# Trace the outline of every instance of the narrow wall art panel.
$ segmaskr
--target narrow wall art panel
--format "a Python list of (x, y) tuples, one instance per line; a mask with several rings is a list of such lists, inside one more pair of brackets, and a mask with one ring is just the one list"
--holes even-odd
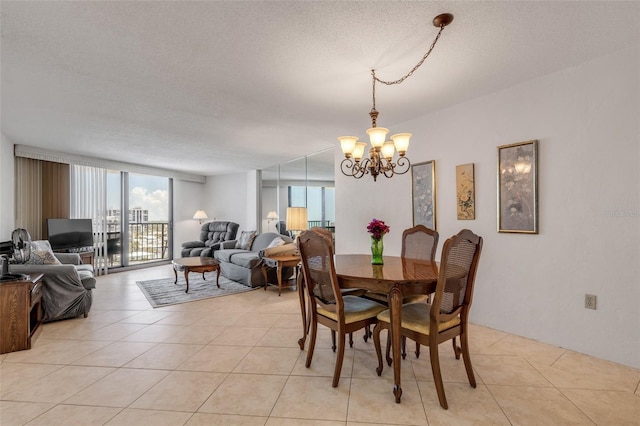
[(538, 234), (538, 228), (537, 164), (538, 150), (538, 140), (532, 140), (515, 144), (499, 146), (498, 151), (497, 189), (498, 193), (497, 201), (498, 215), (498, 232)]
[(459, 165), (456, 166), (456, 187), (457, 209), (457, 220), (475, 220), (475, 202), (474, 163), (469, 164)]
[(413, 225), (421, 224), (431, 229), (436, 230), (436, 192), (435, 169), (435, 160), (425, 162), (412, 165), (412, 181)]

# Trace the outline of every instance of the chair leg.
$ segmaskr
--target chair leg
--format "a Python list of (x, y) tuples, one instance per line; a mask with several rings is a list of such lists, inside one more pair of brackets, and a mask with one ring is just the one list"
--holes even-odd
[(464, 362), (465, 367), (469, 381), (470, 385), (474, 388), (476, 388), (476, 383), (474, 374), (470, 358), (467, 333), (463, 332), (460, 337), (462, 349), (461, 350)]
[(376, 324), (373, 331), (373, 340), (376, 351), (376, 353), (378, 360), (378, 366), (376, 370), (377, 375), (380, 376), (383, 370), (382, 353), (380, 342), (380, 334), (381, 328), (379, 324)]
[(387, 336), (386, 351), (386, 355), (385, 357), (388, 365), (391, 366), (392, 364), (392, 358), (390, 357), (391, 343), (391, 330), (389, 327), (387, 330)]
[(340, 377), (343, 361), (345, 349), (345, 334), (340, 332), (340, 337), (338, 341), (338, 351), (336, 359), (336, 362), (332, 386), (337, 388)]
[(452, 342), (454, 354), (456, 359), (460, 359), (461, 349), (456, 343), (456, 337), (453, 337)]
[(310, 325), (311, 330), (310, 334), (308, 350), (305, 366), (308, 368), (310, 367), (312, 359), (316, 341), (317, 329), (317, 323), (316, 321), (312, 321)]
[(336, 332), (333, 330), (331, 330), (332, 342), (332, 349), (335, 354), (336, 351)]
[(371, 333), (370, 325), (366, 325), (364, 330), (365, 330), (363, 337), (363, 339), (366, 343), (368, 340), (368, 338), (372, 336), (372, 331)]
[(353, 346), (353, 333), (349, 333), (349, 344), (352, 349)]
[(443, 409), (448, 409), (448, 405), (446, 399), (442, 378), (439, 361), (438, 344), (435, 339), (430, 342), (429, 349), (432, 372), (440, 405)]
[(416, 343), (416, 348), (415, 352), (416, 358), (419, 358), (420, 354), (420, 345), (417, 341)]
[(403, 361), (405, 358), (406, 360), (406, 336), (402, 336), (401, 338), (402, 344), (401, 353)]

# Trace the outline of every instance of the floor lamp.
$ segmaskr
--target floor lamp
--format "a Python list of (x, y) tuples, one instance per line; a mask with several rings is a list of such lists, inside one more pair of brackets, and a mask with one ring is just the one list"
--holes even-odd
[(267, 231), (269, 231), (270, 223), (276, 220), (278, 220), (278, 215), (276, 211), (269, 211), (266, 218), (267, 218), (268, 227)]

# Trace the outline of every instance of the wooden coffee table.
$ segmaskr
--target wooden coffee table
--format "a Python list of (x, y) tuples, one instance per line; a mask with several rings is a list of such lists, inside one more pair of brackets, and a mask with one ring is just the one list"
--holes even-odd
[(216, 284), (218, 288), (220, 288), (219, 281), (220, 272), (218, 260), (208, 257), (186, 257), (186, 258), (173, 259), (172, 264), (174, 270), (175, 278), (174, 284), (177, 284), (178, 274), (177, 276), (178, 271), (184, 271), (184, 275), (186, 283), (186, 288), (185, 293), (188, 293), (189, 287), (188, 272), (202, 272), (204, 281), (205, 277), (205, 272), (212, 272), (217, 271)]

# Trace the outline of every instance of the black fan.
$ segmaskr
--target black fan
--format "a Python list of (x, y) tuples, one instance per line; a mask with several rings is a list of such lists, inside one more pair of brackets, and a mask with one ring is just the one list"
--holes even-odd
[(19, 264), (24, 264), (30, 259), (31, 255), (31, 239), (30, 235), (27, 230), (21, 228), (17, 228), (12, 233), (12, 239), (14, 255), (14, 261)]

